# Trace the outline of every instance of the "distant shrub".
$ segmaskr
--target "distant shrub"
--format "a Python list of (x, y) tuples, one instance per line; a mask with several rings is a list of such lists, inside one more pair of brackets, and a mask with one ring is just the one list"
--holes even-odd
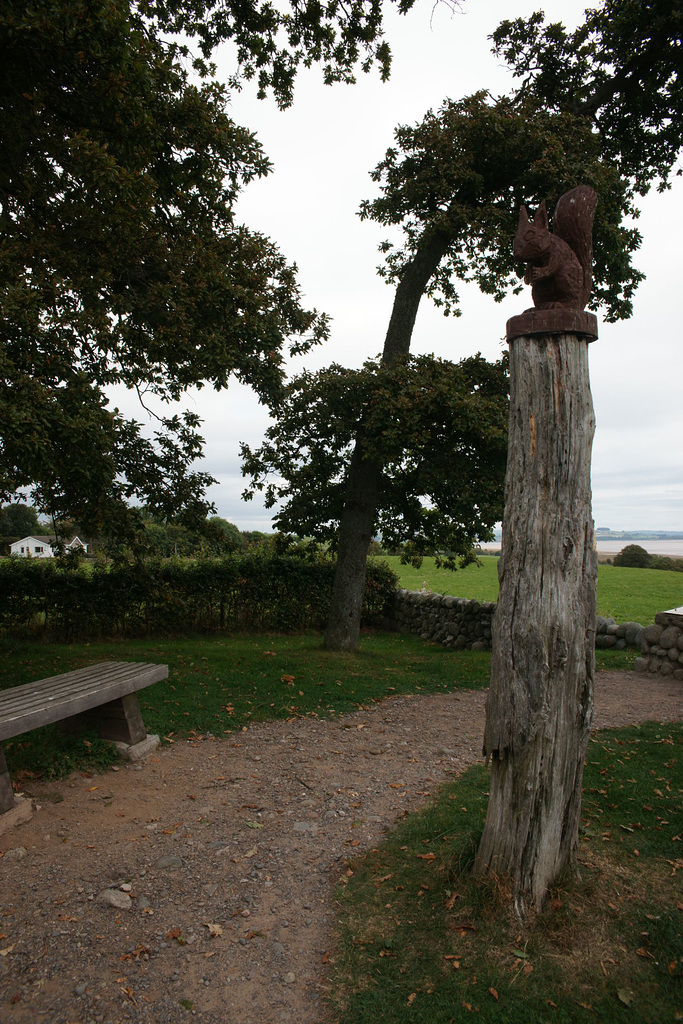
[(655, 569), (678, 572), (683, 572), (683, 559), (679, 558), (674, 558), (667, 556), (654, 556), (650, 567)]
[(614, 558), (613, 562), (614, 566), (641, 568), (648, 568), (652, 566), (653, 558), (644, 548), (636, 544), (631, 544), (623, 548)]

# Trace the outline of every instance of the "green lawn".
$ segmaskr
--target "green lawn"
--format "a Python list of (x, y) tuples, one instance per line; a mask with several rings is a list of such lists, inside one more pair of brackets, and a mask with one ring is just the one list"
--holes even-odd
[(488, 780), (486, 768), (474, 768), (444, 788), (423, 811), (409, 815), (376, 850), (341, 865), (337, 901), (340, 937), (330, 1002), (339, 1024), (461, 1024), (474, 1020), (484, 1024), (567, 1024), (596, 1021), (605, 1024), (659, 1024), (683, 1020), (683, 907), (680, 876), (683, 827), (683, 723), (605, 731), (592, 736), (587, 758), (584, 807), (579, 846), (580, 874), (566, 877), (552, 890), (544, 914), (521, 924), (514, 914), (510, 895), (501, 879), (474, 880), (468, 870), (478, 843), (485, 814)]
[[(613, 618), (618, 622), (637, 621), (645, 625), (653, 622), (657, 612), (683, 605), (683, 573), (646, 569), (621, 568), (600, 563), (598, 570), (598, 589), (597, 598), (598, 614)], [(456, 572), (435, 567), (434, 558), (425, 558), (420, 569), (401, 564), (398, 556), (383, 558), (399, 576), (400, 586), (413, 590), (426, 589), (459, 597), (487, 601), (496, 601), (498, 595), (497, 556), (481, 556), (480, 565), (472, 565)]]

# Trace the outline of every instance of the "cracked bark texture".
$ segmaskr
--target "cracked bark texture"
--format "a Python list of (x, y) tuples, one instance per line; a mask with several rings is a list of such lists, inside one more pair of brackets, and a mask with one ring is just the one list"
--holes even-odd
[(594, 420), (589, 378), (587, 341), (572, 334), (515, 337), (510, 344), (511, 394), (509, 440), (501, 559), (499, 565), (500, 593), (493, 625), (493, 653), (483, 752), (493, 762), (488, 813), (475, 864), (475, 872), (509, 876), (521, 914), (531, 904), (540, 909), (550, 885), (575, 856), (578, 835), (583, 767), (593, 712), (597, 561), (591, 507), (590, 467)]

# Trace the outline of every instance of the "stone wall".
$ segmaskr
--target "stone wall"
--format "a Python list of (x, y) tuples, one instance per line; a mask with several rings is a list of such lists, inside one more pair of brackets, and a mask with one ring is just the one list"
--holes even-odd
[(621, 650), (628, 647), (640, 649), (642, 643), (645, 627), (637, 622), (628, 622), (619, 624), (612, 618), (597, 616), (596, 629), (596, 648), (610, 648)]
[(493, 602), (481, 602), (421, 591), (417, 592), (400, 589), (395, 595), (392, 608), (388, 612), (387, 627), (419, 636), (423, 639), (439, 642), (444, 646), (459, 649), (489, 650), (491, 646), (491, 618), (496, 606)]
[[(447, 647), (487, 650), (491, 649), (491, 621), (496, 604), (492, 602), (481, 602), (423, 591), (410, 591), (402, 589), (395, 594), (391, 608), (387, 612), (385, 627), (401, 632), (416, 635), (423, 639), (438, 642)], [(617, 649), (634, 648), (642, 651), (646, 630), (659, 630), (658, 637), (664, 627), (645, 626), (637, 622), (617, 623), (614, 619), (598, 616), (596, 630), (596, 647)]]
[(658, 673), (662, 675), (671, 675), (676, 679), (683, 681), (683, 615), (670, 612), (663, 612), (656, 615), (654, 624), (645, 628), (641, 645), (641, 656), (634, 661), (634, 670), (639, 672)]

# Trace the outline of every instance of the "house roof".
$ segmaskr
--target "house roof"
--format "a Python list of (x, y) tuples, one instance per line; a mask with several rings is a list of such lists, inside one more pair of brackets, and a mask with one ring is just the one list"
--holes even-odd
[[(35, 541), (44, 544), (52, 545), (56, 544), (56, 539), (54, 536), (38, 535), (30, 535), (15, 541), (11, 542), (11, 546), (18, 544), (25, 544), (31, 541)], [(73, 545), (76, 541), (84, 547), (88, 545), (78, 537), (75, 537), (70, 540), (65, 542), (67, 546)]]
[(51, 545), (55, 543), (55, 538), (43, 535), (30, 535), (13, 542), (12, 541), (12, 546), (15, 544), (25, 544), (30, 541), (36, 541), (42, 543)]

